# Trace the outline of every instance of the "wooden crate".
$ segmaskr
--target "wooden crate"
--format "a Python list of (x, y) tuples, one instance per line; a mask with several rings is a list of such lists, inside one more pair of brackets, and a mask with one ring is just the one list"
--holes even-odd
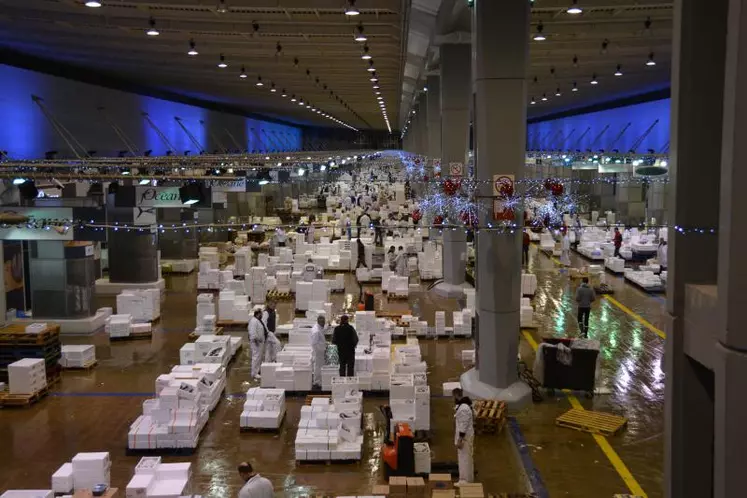
[(475, 432), (478, 434), (499, 434), (503, 429), (506, 422), (506, 406), (503, 401), (493, 400), (479, 400), (474, 403), (473, 408), (475, 419)]
[(591, 411), (580, 409), (572, 409), (555, 419), (558, 426), (574, 429), (580, 431), (607, 436), (615, 435), (627, 425), (627, 419), (624, 417), (604, 412)]
[[(188, 340), (192, 342), (196, 341), (198, 337), (200, 337), (201, 336), (195, 333), (196, 332), (191, 332), (188, 336)], [(217, 327), (212, 335), (223, 335), (224, 331), (223, 327)]]
[(119, 337), (110, 337), (110, 341), (123, 341), (143, 339), (150, 339), (152, 336), (152, 330), (147, 332), (143, 332), (131, 333), (127, 336)]
[(35, 346), (43, 345), (51, 341), (59, 340), (60, 326), (55, 324), (49, 324), (45, 330), (37, 334), (29, 334), (25, 332), (26, 324), (10, 324), (0, 329), (0, 345), (23, 345), (23, 344)]

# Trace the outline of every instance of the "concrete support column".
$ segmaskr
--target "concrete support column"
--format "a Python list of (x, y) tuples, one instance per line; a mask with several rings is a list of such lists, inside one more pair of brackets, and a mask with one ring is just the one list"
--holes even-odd
[[(441, 153), (442, 175), (448, 174), (450, 162), (466, 163), (469, 129), (470, 103), (472, 90), (471, 79), (471, 45), (464, 43), (459, 44), (445, 44), (440, 46), (441, 64), (440, 110), (441, 130)], [(463, 229), (443, 231), (443, 282), (434, 287), (434, 291), (441, 296), (453, 298), (462, 297), (466, 268), (466, 235)], [(456, 224), (461, 220), (446, 220)]]
[[(526, 135), (526, 76), (528, 65), (529, 3), (524, 0), (504, 0), (500, 2), (478, 0), (475, 4), (473, 22), (476, 103), (474, 108), (476, 141), (475, 153), (476, 179), (485, 183), (480, 186), (481, 203), (480, 226), (492, 223), (492, 199), (486, 198), (493, 195), (493, 174), (513, 175), (516, 183), (523, 178)], [(476, 283), (477, 287), (477, 366), (462, 376), (462, 383), (467, 391), (478, 397), (504, 399), (515, 409), (530, 401), (531, 390), (517, 379), (517, 357), (520, 328), (521, 268), (521, 230), (503, 232), (482, 230), (477, 235)], [(517, 208), (514, 222), (521, 225), (523, 213)]]
[(109, 282), (114, 283), (153, 283), (160, 279), (158, 249), (158, 235), (145, 229), (141, 232), (137, 230), (126, 231), (122, 229), (116, 230), (110, 229), (108, 234), (109, 266)]
[[(714, 165), (719, 163), (721, 155), (728, 0), (676, 0), (673, 27), (670, 178), (668, 202), (669, 225), (686, 228), (715, 227), (719, 224), (720, 178), (717, 168), (704, 168), (703, 164)], [(713, 285), (717, 282), (718, 241), (716, 236), (683, 234), (670, 228), (669, 237), (667, 305), (668, 316), (665, 361), (667, 388), (665, 392), (665, 497), (670, 498), (696, 498), (715, 495), (710, 469), (714, 469), (714, 444), (712, 419), (714, 412), (714, 383), (695, 360), (686, 354), (688, 343), (685, 324), (686, 286), (694, 284)]]
[(427, 119), (428, 137), (428, 148), (426, 153), (430, 160), (441, 157), (442, 139), (441, 120), (440, 115), (441, 111), (440, 92), (440, 75), (428, 75), (426, 84), (428, 90), (426, 94)]
[(719, 318), (717, 355), (715, 365), (714, 476), (714, 498), (723, 498), (742, 495), (747, 487), (747, 474), (739, 462), (747, 437), (747, 428), (743, 425), (747, 416), (747, 393), (744, 380), (747, 376), (747, 327), (744, 320), (744, 311), (747, 307), (747, 263), (743, 255), (747, 236), (747, 199), (744, 194), (744, 183), (747, 179), (747, 172), (744, 168), (747, 157), (747, 114), (747, 98), (743, 95), (747, 79), (747, 0), (729, 0), (726, 28), (726, 47), (723, 100), (723, 113), (718, 251), (718, 302)]

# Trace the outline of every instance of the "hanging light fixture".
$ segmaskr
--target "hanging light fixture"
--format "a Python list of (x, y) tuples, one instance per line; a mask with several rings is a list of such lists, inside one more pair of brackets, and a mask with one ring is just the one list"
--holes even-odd
[(548, 100), (546, 96), (547, 95), (543, 93), (541, 100), (543, 101), (547, 101)]
[(536, 98), (532, 97), (530, 103), (531, 105), (535, 105), (536, 103), (535, 99)]
[(595, 72), (592, 76), (590, 83), (590, 84), (595, 85), (599, 84), (598, 83), (598, 81)]
[(242, 78), (247, 78), (247, 74), (246, 73), (244, 65), (243, 67), (242, 65), (241, 70), (239, 77)]
[(156, 29), (156, 23), (155, 19), (151, 17), (149, 20), (149, 29), (145, 33), (149, 36), (157, 36), (161, 33)]
[(571, 91), (573, 92), (577, 92), (578, 90), (577, 84), (574, 80), (573, 84), (572, 89)]
[(574, 55), (573, 60), (572, 58), (573, 67), (578, 67), (578, 59), (577, 55)]
[(291, 102), (295, 102), (298, 100), (295, 97), (295, 95), (292, 95), (291, 100)]
[(348, 5), (345, 9), (345, 15), (350, 16), (356, 16), (360, 14), (360, 12), (355, 6), (355, 0), (348, 0)]
[(261, 87), (265, 85), (263, 84), (262, 80), (261, 75), (259, 75), (258, 78), (256, 85), (257, 87)]
[(372, 59), (372, 57), (369, 52), (369, 48), (367, 44), (363, 46), (363, 53), (361, 57), (364, 60), (368, 60)]
[(354, 37), (355, 41), (359, 42), (363, 42), (367, 41), (367, 37), (364, 34), (364, 28), (362, 24), (363, 23), (359, 24), (356, 30), (356, 33)]
[(227, 68), (228, 66), (226, 62), (225, 63), (225, 58), (223, 54), (220, 54), (219, 58), (219, 62), (217, 66), (220, 68)]
[(378, 82), (378, 79), (375, 71), (373, 72), (372, 72), (370, 80), (372, 82)]
[(655, 60), (654, 59), (654, 53), (652, 52), (650, 52), (646, 64), (648, 66), (655, 66), (656, 64)]
[(225, 0), (220, 0), (216, 8), (216, 12), (223, 14), (228, 12), (228, 9), (226, 5)]
[(303, 100), (300, 97), (299, 100), (298, 104), (299, 106), (303, 106), (304, 104)]
[(94, 8), (98, 8), (102, 6), (102, 3), (99, 1), (90, 0), (85, 2), (85, 6), (87, 7)]
[(614, 76), (618, 77), (623, 75), (622, 71), (621, 70), (621, 66), (622, 65), (618, 64), (615, 71)]
[(555, 96), (559, 97), (561, 96), (561, 92), (559, 86), (556, 90)]
[(374, 62), (371, 58), (371, 60), (369, 60), (369, 66), (367, 69), (368, 72), (375, 72), (376, 70), (374, 66)]
[(581, 14), (583, 12), (581, 8), (578, 5), (578, 4), (577, 0), (573, 0), (571, 5), (566, 11), (568, 14), (575, 15)]
[(537, 33), (534, 35), (533, 40), (536, 41), (545, 41), (546, 39), (545, 35), (543, 33), (543, 24), (541, 21), (537, 26)]
[(192, 38), (189, 42), (189, 47), (190, 47), (187, 53), (187, 54), (191, 56), (195, 56), (199, 54), (197, 50), (196, 51), (196, 46), (195, 42)]
[(285, 89), (282, 89), (281, 92), (281, 96), (285, 98), (286, 96), (287, 98), (287, 94)]

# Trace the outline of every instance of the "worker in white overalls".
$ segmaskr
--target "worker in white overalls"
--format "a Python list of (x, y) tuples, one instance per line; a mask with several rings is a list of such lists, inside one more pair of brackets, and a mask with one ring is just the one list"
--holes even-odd
[(470, 398), (465, 396), (461, 388), (457, 388), (452, 391), (456, 404), (455, 411), (455, 443), (457, 450), (458, 461), (459, 479), (457, 486), (462, 483), (470, 483), (474, 481), (474, 466), (473, 462), (474, 444), (474, 414)]

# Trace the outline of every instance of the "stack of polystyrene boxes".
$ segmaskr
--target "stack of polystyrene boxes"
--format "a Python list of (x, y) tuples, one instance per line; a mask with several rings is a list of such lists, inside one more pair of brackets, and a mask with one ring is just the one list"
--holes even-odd
[(526, 327), (532, 327), (534, 324), (534, 319), (533, 315), (534, 311), (529, 298), (521, 298), (520, 317), (520, 322), (521, 326)]
[(251, 268), (252, 255), (249, 247), (243, 247), (236, 250), (234, 254), (234, 258), (233, 273), (234, 276), (242, 276), (246, 274), (248, 269)]
[(390, 405), (392, 412), (392, 433), (396, 423), (401, 422), (409, 424), (411, 430), (416, 430), (415, 425), (416, 410), (415, 397), (415, 389), (414, 378), (412, 374), (392, 374), (390, 384)]
[(521, 285), (522, 289), (522, 296), (533, 296), (536, 292), (537, 284), (537, 280), (536, 275), (527, 273), (522, 273), (522, 281)]
[(106, 319), (105, 326), (105, 332), (111, 337), (125, 337), (129, 336), (131, 332), (132, 320), (131, 315), (111, 315)]
[(362, 392), (353, 390), (346, 390), (338, 396), (333, 395), (331, 404), (329, 398), (312, 398), (312, 405), (302, 407), (298, 433), (295, 442), (296, 461), (328, 460), (360, 460), (363, 441), (363, 437), (361, 433), (362, 411)]
[(9, 394), (34, 394), (44, 389), (47, 385), (45, 361), (43, 358), (24, 358), (8, 365)]
[(276, 290), (280, 293), (287, 293), (291, 291), (291, 273), (288, 271), (277, 271), (276, 274)]
[(467, 309), (463, 309), (465, 310), (453, 312), (453, 326), (454, 336), (461, 337), (467, 337), (471, 336), (472, 330), (472, 320), (471, 311)]
[(220, 289), (220, 272), (217, 268), (217, 262), (215, 268), (212, 267), (210, 262), (200, 262), (198, 276), (197, 289)]
[(218, 335), (202, 335), (194, 342), (195, 350), (195, 354), (194, 363), (217, 363), (226, 366), (233, 355), (231, 340), (230, 336)]
[(280, 263), (287, 264), (292, 263), (293, 257), (292, 249), (288, 247), (281, 248), (277, 248), (276, 253), (278, 254)]
[(437, 336), (443, 336), (447, 335), (446, 326), (445, 315), (445, 311), (435, 311), (435, 331)]
[(256, 267), (252, 267), (245, 277), (245, 283), (246, 293), (249, 295), (252, 302), (258, 304), (264, 303), (268, 292), (267, 285), (267, 269), (263, 266), (258, 266)]
[(248, 296), (244, 295), (238, 295), (232, 291), (221, 291), (219, 295), (218, 304), (218, 312), (219, 320), (233, 321), (238, 322), (247, 323), (249, 318), (249, 311)]
[(134, 289), (124, 291), (117, 296), (116, 301), (117, 312), (120, 314), (127, 314), (131, 315), (134, 322), (146, 322), (155, 320), (160, 317), (160, 289), (148, 289), (138, 290)]
[(110, 477), (111, 461), (108, 452), (97, 452), (95, 453), (78, 453), (71, 459), (73, 478), (73, 485), (75, 490), (86, 489), (90, 489), (99, 484), (110, 485)]
[(423, 246), (423, 252), (418, 253), (418, 271), (421, 279), (426, 280), (431, 280), (441, 278), (442, 272), (442, 262), (440, 249), (434, 244), (429, 242)]
[(143, 457), (135, 468), (135, 474), (127, 485), (126, 492), (126, 498), (167, 498), (178, 497), (189, 493), (191, 476), (191, 463), (186, 462), (180, 463), (161, 463), (161, 457)]
[(390, 278), (389, 283), (389, 293), (393, 295), (401, 297), (405, 297), (409, 295), (409, 278), (406, 276), (401, 277), (399, 276), (395, 276)]
[(313, 300), (312, 298), (313, 292), (313, 284), (310, 282), (297, 281), (296, 286), (296, 293), (295, 297), (296, 305), (296, 309), (301, 311), (305, 311), (309, 309), (309, 302)]
[(240, 427), (248, 428), (279, 429), (285, 414), (285, 391), (280, 389), (250, 388), (246, 394), (246, 400), (240, 418)]
[(197, 296), (196, 315), (196, 327), (194, 332), (198, 335), (207, 334), (212, 334), (215, 332), (216, 324), (216, 315), (213, 294), (200, 294)]
[(94, 345), (63, 345), (61, 348), (61, 353), (62, 355), (59, 361), (60, 365), (66, 368), (84, 368), (89, 366), (96, 362), (95, 349)]
[[(421, 385), (415, 385), (415, 430), (430, 430), (430, 389), (428, 385)], [(425, 374), (415, 374), (415, 378), (420, 377), (425, 378)]]
[(615, 273), (623, 273), (625, 270), (625, 260), (621, 258), (616, 257), (612, 256), (614, 257), (609, 257), (605, 258), (605, 267), (609, 269)]
[(200, 271), (202, 271), (202, 264), (206, 262), (206, 269), (212, 269), (217, 270), (219, 267), (219, 256), (217, 247), (200, 247), (199, 251)]
[(461, 354), (463, 366), (467, 367), (475, 365), (476, 359), (476, 350), (462, 350)]
[(68, 495), (73, 494), (75, 486), (74, 479), (73, 466), (71, 462), (65, 463), (52, 475), (51, 482), (52, 491), (56, 494)]
[(325, 279), (314, 279), (312, 283), (312, 292), (311, 301), (317, 302), (326, 303), (330, 301), (330, 290), (329, 281)]
[(431, 472), (431, 455), (430, 448), (428, 443), (414, 443), (414, 470), (417, 475), (430, 474)]

